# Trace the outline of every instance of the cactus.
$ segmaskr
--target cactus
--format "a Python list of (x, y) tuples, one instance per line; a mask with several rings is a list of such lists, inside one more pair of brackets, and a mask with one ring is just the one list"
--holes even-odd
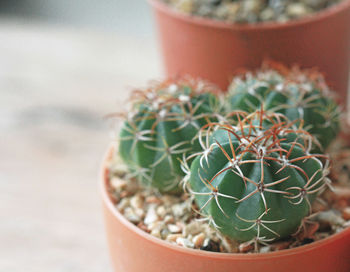
[(200, 148), (199, 143), (195, 138), (199, 129), (209, 121), (213, 119), (219, 106), (218, 101), (214, 93), (218, 91), (214, 86), (202, 81), (190, 79), (183, 79), (179, 80), (170, 80), (155, 84), (148, 89), (135, 91), (131, 97), (131, 110), (125, 117), (125, 121), (120, 133), (120, 139), (119, 152), (121, 157), (128, 165), (132, 174), (145, 185), (150, 186), (162, 192), (180, 192), (179, 184), (184, 174), (181, 168), (180, 159), (187, 153), (194, 152)]
[(274, 65), (269, 64), (261, 70), (254, 73), (246, 73), (244, 77), (237, 77), (232, 81), (227, 99), (227, 105), (228, 111), (237, 110), (243, 110), (248, 112), (252, 112), (264, 105), (264, 110), (281, 113), (285, 115), (292, 121), (299, 119), (304, 123), (304, 128), (313, 135), (318, 141), (317, 151), (324, 151), (333, 139), (335, 139), (339, 129), (339, 118), (340, 112), (338, 107), (334, 100), (330, 97), (331, 93), (326, 85), (322, 76), (314, 70), (301, 70), (296, 67), (290, 70), (280, 65), (278, 68), (269, 68)]
[(235, 240), (245, 242), (249, 241), (263, 244), (276, 239), (284, 238), (292, 234), (300, 227), (303, 221), (311, 213), (311, 204), (317, 196), (330, 182), (327, 176), (328, 172), (328, 160), (326, 156), (321, 154), (310, 154), (313, 139), (309, 133), (288, 120), (284, 115), (275, 113), (266, 113), (262, 110), (250, 114), (239, 112), (234, 113), (238, 121), (235, 125), (214, 123), (206, 125), (200, 132), (200, 140), (205, 147), (196, 156), (191, 166), (188, 181), (189, 193), (193, 195), (201, 213), (222, 233)]

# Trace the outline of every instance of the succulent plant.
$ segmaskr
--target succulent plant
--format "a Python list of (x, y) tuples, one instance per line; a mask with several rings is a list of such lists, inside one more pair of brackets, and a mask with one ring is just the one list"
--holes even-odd
[(218, 99), (214, 93), (218, 91), (215, 87), (203, 81), (191, 79), (181, 79), (179, 80), (171, 80), (154, 84), (147, 89), (134, 91), (131, 97), (131, 109), (125, 117), (125, 121), (120, 133), (119, 153), (122, 159), (128, 164), (131, 174), (138, 178), (145, 185), (150, 186), (162, 192), (180, 192), (179, 184), (184, 174), (182, 170), (180, 161), (186, 152), (190, 154), (201, 148), (196, 136), (199, 129), (209, 121), (213, 120), (219, 105)]
[(296, 232), (311, 211), (311, 205), (317, 196), (331, 182), (327, 177), (328, 171), (328, 158), (321, 154), (311, 154), (312, 143), (313, 139), (311, 135), (281, 114), (275, 113), (266, 113), (261, 110), (250, 114), (239, 112), (234, 113), (237, 121), (236, 125), (214, 123), (208, 124), (201, 129), (199, 139), (205, 147), (198, 153), (191, 156), (196, 158), (191, 165), (188, 180), (189, 193), (193, 195), (201, 213), (220, 231), (229, 237), (238, 241), (246, 241), (263, 244), (272, 240), (286, 237)]
[[(238, 77), (234, 78), (230, 87), (227, 99), (227, 105), (228, 111), (237, 110), (241, 110), (249, 112), (253, 112), (258, 109), (264, 104), (264, 111), (277, 112), (285, 115), (292, 121), (299, 119), (303, 124), (305, 129), (313, 135), (319, 142), (316, 150), (324, 151), (330, 143), (336, 136), (339, 130), (339, 119), (340, 111), (336, 103), (331, 97), (331, 93), (324, 81), (324, 78), (317, 71), (311, 70), (301, 70), (296, 67), (289, 69), (280, 65), (267, 65), (255, 73), (247, 73), (242, 77)], [(276, 66), (276, 68), (270, 68), (270, 66)]]

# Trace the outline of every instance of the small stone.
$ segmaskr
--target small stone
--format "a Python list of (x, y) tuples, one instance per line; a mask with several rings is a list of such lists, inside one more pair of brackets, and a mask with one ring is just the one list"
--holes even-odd
[(201, 5), (198, 9), (198, 15), (205, 17), (210, 16), (212, 13), (212, 7), (211, 9), (210, 5)]
[(127, 219), (133, 223), (138, 223), (142, 220), (141, 219), (134, 211), (131, 207), (126, 207), (124, 211), (124, 215)]
[(141, 218), (144, 218), (145, 214), (144, 210), (143, 209), (135, 208), (134, 210), (135, 214)]
[(179, 218), (185, 215), (187, 210), (189, 210), (189, 206), (188, 206), (187, 202), (182, 202), (184, 203), (181, 203), (173, 205), (172, 210), (173, 213), (175, 217)]
[(258, 14), (262, 5), (261, 6), (261, 1), (257, 0), (246, 0), (242, 2), (243, 8), (243, 10), (250, 13)]
[(151, 204), (161, 204), (162, 202), (158, 197), (151, 195), (152, 196), (147, 196), (145, 200), (146, 203)]
[(194, 244), (195, 248), (199, 248), (202, 247), (205, 239), (205, 237), (204, 233), (201, 233), (193, 237), (192, 241)]
[(189, 248), (194, 248), (194, 244), (189, 240), (185, 238), (181, 237), (180, 237), (176, 239), (176, 243), (181, 246)]
[(174, 223), (174, 219), (172, 215), (166, 215), (163, 220), (165, 222), (163, 223), (169, 224), (170, 223)]
[(164, 223), (161, 221), (157, 221), (152, 223), (151, 223), (148, 225), (147, 226), (149, 230), (153, 230), (157, 229), (160, 230), (164, 227)]
[(125, 198), (121, 199), (121, 200), (117, 206), (118, 210), (122, 212), (123, 212), (125, 208), (129, 206), (130, 202), (131, 201), (127, 198)]
[(166, 228), (165, 228), (161, 230), (161, 235), (162, 239), (166, 239), (166, 238), (170, 233), (170, 231)]
[(320, 212), (316, 217), (318, 221), (322, 224), (328, 225), (333, 228), (336, 226), (342, 226), (345, 222), (345, 220), (333, 210), (327, 210), (329, 211)]
[(137, 194), (133, 196), (130, 200), (130, 205), (135, 209), (141, 209), (143, 206), (144, 201), (143, 197), (139, 194)]
[(271, 252), (271, 247), (269, 246), (263, 246), (265, 247), (261, 247), (259, 251), (261, 253), (266, 253)]
[(155, 229), (151, 231), (150, 234), (155, 237), (160, 238), (161, 238), (161, 231), (159, 229)]
[(287, 15), (293, 18), (298, 18), (306, 15), (310, 13), (307, 8), (303, 3), (293, 3), (288, 6), (286, 12), (287, 10)]
[(262, 21), (271, 21), (274, 17), (274, 13), (273, 9), (269, 8), (266, 8), (261, 12), (260, 17)]
[(180, 234), (169, 234), (166, 239), (167, 241), (172, 242), (176, 242), (177, 239), (183, 236)]
[(177, 3), (176, 7), (178, 10), (187, 14), (191, 14), (194, 8), (194, 4), (192, 0), (181, 0)]
[(171, 84), (168, 88), (169, 92), (172, 94), (176, 93), (178, 91), (179, 87), (175, 84)]
[(169, 224), (168, 227), (169, 231), (172, 233), (178, 233), (182, 231), (182, 230), (183, 229), (178, 226), (173, 224)]
[(231, 2), (233, 3), (226, 3), (221, 5), (216, 9), (214, 13), (217, 18), (224, 19), (234, 21), (237, 14), (239, 10), (240, 4), (236, 2)]
[(347, 208), (343, 209), (342, 214), (343, 219), (347, 221), (350, 220), (350, 207), (345, 207)]
[(159, 217), (160, 216), (162, 218), (164, 218), (167, 213), (167, 212), (164, 206), (159, 206), (156, 211)]
[(345, 228), (350, 227), (350, 220), (348, 221), (346, 221), (343, 226), (343, 228)]
[(158, 220), (158, 217), (155, 210), (155, 206), (154, 205), (150, 205), (144, 220), (144, 222), (147, 226), (148, 225)]
[(238, 3), (234, 2), (232, 3), (228, 3), (227, 6), (227, 20), (231, 21), (235, 21), (235, 17), (236, 18), (239, 11), (240, 5)]
[(126, 188), (127, 184), (128, 183), (124, 180), (118, 177), (113, 177), (110, 182), (111, 186), (117, 191), (121, 191)]

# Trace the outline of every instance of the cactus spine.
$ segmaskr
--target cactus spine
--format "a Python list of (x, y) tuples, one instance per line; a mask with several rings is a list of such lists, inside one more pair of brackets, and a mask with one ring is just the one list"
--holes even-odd
[(304, 128), (314, 136), (318, 141), (318, 150), (324, 150), (336, 136), (339, 130), (339, 119), (340, 111), (337, 105), (330, 96), (330, 92), (324, 81), (323, 77), (319, 73), (309, 70), (302, 71), (297, 68), (289, 70), (283, 66), (276, 69), (266, 67), (255, 73), (248, 73), (243, 77), (236, 77), (233, 81), (229, 89), (229, 93), (227, 99), (227, 105), (228, 111), (237, 110), (243, 110), (249, 112), (253, 112), (264, 105), (264, 110), (274, 112), (281, 113), (287, 116), (291, 121), (298, 120), (304, 124)]
[(181, 168), (180, 161), (186, 152), (190, 154), (199, 149), (199, 144), (195, 137), (200, 128), (212, 119), (218, 107), (218, 101), (214, 93), (218, 91), (212, 86), (204, 82), (191, 79), (184, 79), (175, 81), (168, 81), (156, 84), (145, 90), (135, 91), (131, 98), (131, 111), (127, 114), (126, 119), (120, 133), (120, 141), (119, 150), (121, 158), (129, 165), (131, 173), (135, 176), (144, 184), (157, 189), (162, 192), (179, 192), (178, 185), (184, 174)]
[(289, 122), (283, 115), (274, 113), (267, 114), (261, 110), (250, 114), (236, 112), (237, 125), (212, 123), (206, 126), (201, 132), (201, 137), (208, 143), (207, 147), (197, 154), (191, 166), (189, 179), (189, 192), (193, 195), (200, 210), (222, 233), (238, 241), (252, 241), (256, 243), (264, 243), (277, 239), (287, 237), (297, 230), (303, 220), (311, 211), (311, 204), (319, 193), (329, 184), (328, 175), (328, 160), (326, 156), (318, 154), (310, 154), (312, 139), (309, 133)]

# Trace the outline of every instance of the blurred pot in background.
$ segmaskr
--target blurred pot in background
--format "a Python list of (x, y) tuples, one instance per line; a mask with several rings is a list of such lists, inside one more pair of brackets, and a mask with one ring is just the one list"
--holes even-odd
[(170, 76), (178, 74), (188, 74), (201, 77), (214, 82), (224, 89), (228, 86), (232, 76), (242, 68), (253, 69), (259, 67), (264, 59), (271, 59), (288, 65), (297, 64), (305, 68), (318, 67), (321, 72), (325, 74), (328, 84), (337, 91), (339, 95), (338, 100), (345, 106), (349, 81), (350, 63), (350, 0), (345, 0), (339, 4), (319, 12), (314, 15), (297, 20), (284, 23), (271, 22), (267, 23), (245, 24), (231, 24), (201, 17), (191, 16), (177, 12), (167, 5), (159, 0), (148, 0), (153, 8), (157, 24), (162, 51), (166, 74)]

